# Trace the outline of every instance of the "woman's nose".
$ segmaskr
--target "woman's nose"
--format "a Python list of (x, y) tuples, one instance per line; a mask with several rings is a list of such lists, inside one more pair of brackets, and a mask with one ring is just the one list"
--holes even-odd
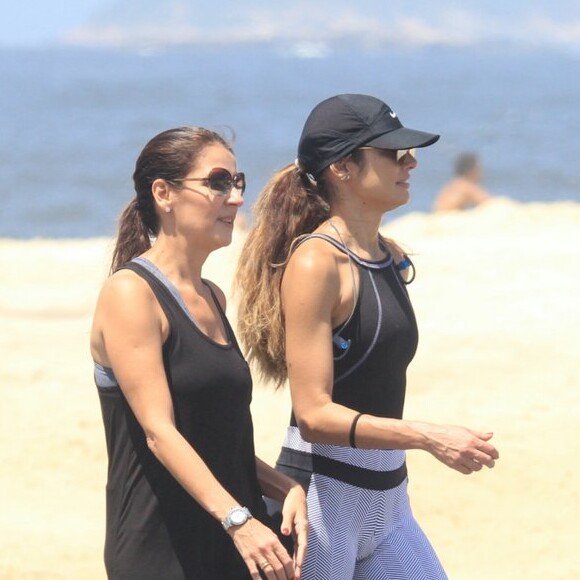
[(235, 187), (233, 187), (226, 201), (227, 204), (234, 205), (238, 207), (242, 206), (244, 202), (243, 194), (241, 190)]
[(416, 157), (409, 152), (407, 152), (399, 161), (400, 164), (406, 168), (410, 170), (415, 168), (418, 164)]

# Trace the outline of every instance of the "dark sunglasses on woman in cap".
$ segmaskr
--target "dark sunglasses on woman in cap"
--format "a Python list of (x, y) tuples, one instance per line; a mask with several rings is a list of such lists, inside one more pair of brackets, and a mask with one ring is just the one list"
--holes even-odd
[(388, 152), (394, 154), (396, 162), (400, 162), (407, 154), (411, 156), (414, 160), (417, 160), (416, 149), (417, 148), (392, 150), (368, 146), (362, 146), (357, 149), (364, 150), (375, 150), (379, 151)]

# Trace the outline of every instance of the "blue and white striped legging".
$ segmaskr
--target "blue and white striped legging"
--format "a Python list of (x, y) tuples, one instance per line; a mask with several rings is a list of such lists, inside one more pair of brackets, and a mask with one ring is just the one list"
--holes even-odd
[(409, 503), (406, 480), (394, 489), (377, 491), (362, 489), (319, 474), (313, 474), (308, 494), (308, 503), (310, 531), (307, 555), (302, 572), (302, 580), (440, 580), (447, 577), (431, 545), (413, 516)]
[[(308, 488), (308, 507), (310, 530), (307, 554), (302, 570), (302, 580), (441, 580), (447, 577), (430, 543), (413, 516), (407, 492), (407, 478), (391, 489), (365, 489), (319, 473), (313, 473)], [(311, 454), (346, 462), (355, 466), (379, 470), (395, 470), (405, 464), (405, 452), (400, 450), (378, 450), (356, 449), (320, 444), (309, 444), (301, 440), (296, 428), (290, 427), (285, 442), (286, 450), (293, 449), (299, 454), (306, 457)]]

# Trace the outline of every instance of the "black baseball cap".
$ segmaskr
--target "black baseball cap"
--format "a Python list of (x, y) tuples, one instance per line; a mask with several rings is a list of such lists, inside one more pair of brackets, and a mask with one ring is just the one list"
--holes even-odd
[(298, 166), (307, 173), (317, 176), (327, 167), (361, 146), (369, 146), (392, 150), (417, 148), (429, 146), (439, 140), (439, 135), (411, 129), (404, 127), (396, 114), (386, 103), (374, 97), (361, 94), (341, 94), (327, 99), (318, 104), (311, 112), (306, 121), (298, 144)]

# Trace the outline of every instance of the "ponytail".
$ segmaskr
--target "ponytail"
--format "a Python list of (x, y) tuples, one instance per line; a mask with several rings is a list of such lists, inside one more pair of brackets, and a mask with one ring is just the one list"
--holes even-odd
[(282, 276), (294, 242), (301, 236), (312, 232), (330, 216), (329, 195), (322, 176), (318, 178), (318, 183), (309, 180), (293, 163), (279, 171), (266, 186), (253, 209), (254, 227), (248, 235), (240, 256), (235, 281), (236, 289), (240, 299), (238, 309), (238, 333), (249, 361), (256, 363), (258, 372), (263, 378), (272, 380), (279, 388), (287, 378), (285, 356), (285, 338), (280, 289)]
[(110, 273), (114, 273), (124, 264), (147, 250), (151, 247), (151, 242), (150, 238), (155, 232), (146, 227), (138, 209), (138, 201), (135, 197), (128, 205), (122, 213), (119, 220), (118, 233), (115, 248), (114, 248)]

